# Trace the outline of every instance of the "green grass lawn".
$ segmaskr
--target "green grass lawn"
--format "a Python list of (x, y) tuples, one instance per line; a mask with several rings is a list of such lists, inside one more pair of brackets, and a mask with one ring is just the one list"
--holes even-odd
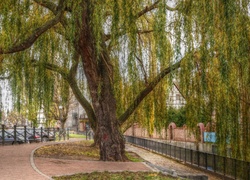
[(69, 176), (53, 177), (53, 179), (58, 180), (91, 180), (89, 179), (98, 180), (173, 180), (178, 178), (173, 178), (165, 175), (161, 173), (151, 172), (130, 172), (126, 171), (124, 172), (115, 172), (117, 173), (111, 172), (95, 172), (91, 173), (77, 174)]
[(86, 136), (81, 134), (69, 134), (69, 137), (72, 138), (86, 138)]

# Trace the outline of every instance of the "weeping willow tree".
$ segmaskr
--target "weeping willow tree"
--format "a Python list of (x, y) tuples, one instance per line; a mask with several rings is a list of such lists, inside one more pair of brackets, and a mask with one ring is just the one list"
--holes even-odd
[(185, 2), (189, 4), (182, 15), (178, 15), (182, 23), (183, 32), (183, 36), (186, 40), (187, 51), (192, 50), (183, 60), (182, 67), (180, 71), (182, 84), (187, 102), (187, 114), (189, 121), (189, 126), (194, 127), (199, 121), (204, 120), (215, 124), (219, 152), (225, 155), (228, 147), (232, 148), (232, 157), (250, 160), (247, 156), (250, 150), (249, 143), (249, 131), (250, 113), (249, 109), (250, 81), (250, 74), (249, 70), (250, 64), (250, 49), (249, 5), (249, 1), (232, 1), (219, 1)]
[[(237, 155), (245, 156), (243, 152), (249, 149), (249, 57), (249, 0), (222, 0), (214, 1), (198, 0), (179, 0), (173, 1), (161, 0), (38, 0), (7, 0), (0, 3), (0, 48), (1, 72), (10, 76), (15, 88), (16, 102), (20, 102), (20, 93), (25, 92), (29, 97), (27, 103), (39, 102), (44, 105), (52, 102), (54, 83), (55, 79), (52, 72), (57, 73), (69, 84), (75, 96), (86, 111), (92, 127), (95, 131), (96, 141), (100, 148), (100, 160), (124, 160), (124, 141), (121, 131), (121, 127), (125, 128), (135, 122), (139, 122), (152, 131), (155, 126), (158, 130), (166, 125), (166, 96), (170, 85), (173, 79), (180, 77), (183, 91), (187, 99), (187, 114), (189, 118), (189, 125), (194, 127), (200, 119), (205, 117), (211, 119), (211, 113), (215, 112), (216, 131), (218, 135), (218, 142), (223, 149), (227, 146), (228, 138), (230, 143), (238, 145), (232, 150)], [(173, 72), (179, 68), (178, 73)]]

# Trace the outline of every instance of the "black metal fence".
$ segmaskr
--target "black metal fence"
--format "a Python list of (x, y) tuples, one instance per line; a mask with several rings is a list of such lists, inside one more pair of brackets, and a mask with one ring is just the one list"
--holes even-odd
[(224, 178), (239, 179), (250, 180), (250, 162), (247, 162), (227, 157), (220, 156), (215, 154), (212, 154), (184, 148), (164, 143), (152, 140), (141, 138), (130, 136), (125, 136), (126, 141), (136, 145), (155, 152), (181, 161), (196, 167), (210, 171), (223, 176)]
[(68, 140), (69, 138), (69, 131), (68, 129), (48, 128), (38, 128), (32, 127), (34, 128), (23, 126), (25, 127), (18, 127), (14, 125), (13, 128), (7, 128), (3, 125), (1, 125), (0, 128), (0, 145), (12, 144), (16, 144), (38, 142), (54, 141), (59, 140), (57, 141), (64, 140)]

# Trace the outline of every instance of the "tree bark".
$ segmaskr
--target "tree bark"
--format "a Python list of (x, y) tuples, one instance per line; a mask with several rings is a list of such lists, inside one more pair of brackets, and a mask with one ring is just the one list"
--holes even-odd
[(78, 39), (77, 43), (75, 46), (77, 50), (81, 57), (85, 74), (90, 92), (93, 107), (97, 123), (95, 134), (98, 139), (97, 142), (99, 146), (100, 150), (100, 160), (107, 161), (122, 161), (124, 156), (125, 142), (121, 133), (120, 129), (116, 115), (116, 102), (112, 87), (113, 68), (110, 62), (110, 58), (107, 52), (105, 43), (103, 41), (101, 51), (98, 55), (96, 51), (96, 46), (94, 37), (92, 33), (94, 31), (91, 29), (90, 18), (91, 10), (90, 5), (91, 1), (83, 1), (83, 9), (81, 17), (81, 21), (78, 25), (80, 30), (77, 35)]

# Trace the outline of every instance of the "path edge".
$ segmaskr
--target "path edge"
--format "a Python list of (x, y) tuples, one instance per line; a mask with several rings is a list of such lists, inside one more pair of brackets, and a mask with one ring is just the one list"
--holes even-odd
[(40, 171), (36, 166), (34, 160), (34, 155), (35, 151), (45, 145), (40, 145), (42, 146), (37, 147), (34, 149), (32, 151), (30, 155), (30, 163), (32, 167), (35, 171), (49, 180), (53, 180), (53, 178), (52, 178), (49, 176), (48, 176)]

